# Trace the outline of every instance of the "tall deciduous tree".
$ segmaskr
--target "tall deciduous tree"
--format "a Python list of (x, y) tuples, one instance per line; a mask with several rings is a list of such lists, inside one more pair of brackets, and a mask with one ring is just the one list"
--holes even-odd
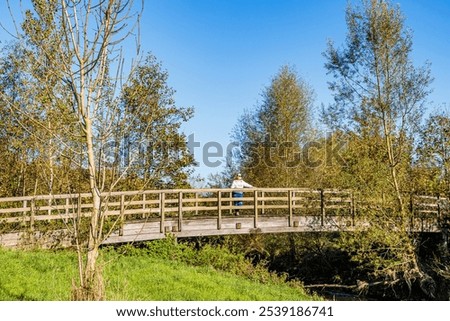
[(129, 84), (124, 88), (122, 95), (123, 114), (128, 123), (132, 123), (134, 128), (129, 128), (123, 133), (124, 165), (132, 168), (131, 173), (136, 179), (137, 188), (141, 188), (143, 184), (148, 187), (161, 188), (178, 188), (185, 187), (194, 162), (193, 157), (188, 151), (185, 134), (180, 133), (180, 125), (190, 119), (193, 114), (193, 108), (183, 108), (176, 105), (174, 97), (175, 91), (167, 84), (169, 73), (162, 69), (161, 63), (152, 55), (148, 55), (143, 63), (134, 70)]
[[(80, 280), (74, 290), (75, 298), (93, 300), (104, 299), (104, 287), (100, 268), (97, 263), (100, 245), (105, 237), (104, 223), (106, 215), (103, 204), (108, 202), (109, 193), (118, 188), (179, 187), (186, 186), (193, 159), (188, 152), (184, 135), (179, 133), (181, 123), (192, 117), (193, 109), (177, 107), (174, 100), (174, 90), (167, 85), (168, 74), (151, 54), (141, 65), (138, 59), (126, 67), (122, 46), (139, 24), (139, 6), (127, 0), (74, 1), (67, 0), (34, 0), (32, 9), (25, 12), (24, 20), (16, 44), (0, 62), (0, 67), (3, 76), (0, 81), (0, 113), (5, 124), (0, 133), (2, 155), (8, 155), (8, 165), (19, 159), (23, 171), (16, 173), (25, 179), (24, 171), (32, 167), (35, 178), (45, 183), (38, 191), (44, 193), (64, 192), (77, 193), (90, 191), (93, 204), (90, 213), (88, 239), (76, 239), (79, 256)], [(11, 187), (1, 184), (0, 191), (8, 191)], [(23, 194), (28, 193), (23, 182)], [(80, 226), (75, 225), (78, 237)], [(73, 184), (74, 177), (79, 183)]]
[(303, 170), (302, 145), (306, 142), (310, 121), (310, 116), (313, 99), (313, 93), (310, 87), (302, 80), (298, 76), (294, 69), (288, 66), (283, 66), (262, 94), (262, 102), (255, 110), (246, 112), (239, 120), (233, 132), (233, 138), (241, 147), (234, 156), (238, 166), (247, 179), (255, 186), (282, 187), (299, 186), (303, 181), (302, 168)]
[(326, 111), (327, 119), (335, 126), (356, 132), (363, 139), (368, 135), (372, 138), (378, 135), (383, 141), (382, 147), (383, 157), (380, 161), (389, 169), (390, 180), (399, 212), (404, 213), (405, 203), (402, 194), (401, 166), (409, 162), (408, 156), (411, 146), (413, 135), (417, 130), (431, 82), (429, 65), (417, 69), (411, 61), (412, 41), (411, 32), (404, 27), (404, 19), (398, 7), (392, 5), (389, 1), (371, 0), (364, 0), (361, 8), (348, 6), (346, 17), (348, 32), (346, 45), (342, 50), (338, 49), (330, 42), (326, 54), (326, 69), (335, 79), (329, 84), (336, 101)]
[[(79, 298), (99, 300), (104, 297), (103, 283), (97, 261), (103, 236), (103, 223), (105, 216), (101, 206), (102, 186), (98, 159), (100, 147), (108, 141), (113, 132), (109, 125), (117, 123), (118, 112), (117, 93), (121, 90), (119, 86), (123, 81), (123, 75), (113, 70), (122, 71), (120, 45), (130, 33), (129, 25), (134, 26), (133, 2), (117, 0), (85, 2), (67, 0), (53, 1), (33, 1), (33, 11), (26, 11), (26, 20), (23, 26), (26, 35), (37, 52), (51, 62), (49, 75), (60, 85), (65, 85), (70, 93), (70, 104), (63, 105), (58, 114), (63, 115), (71, 114), (75, 121), (74, 126), (79, 133), (78, 150), (80, 154), (79, 165), (85, 168), (88, 174), (88, 182), (93, 204), (91, 211), (88, 238), (85, 246), (79, 242), (80, 276)], [(39, 32), (48, 30), (47, 41), (40, 39)], [(54, 127), (58, 125), (50, 121), (49, 125)], [(48, 132), (55, 136), (50, 126)], [(55, 94), (50, 101), (55, 102)], [(46, 63), (42, 61), (40, 66)]]
[[(408, 212), (403, 192), (407, 182), (406, 177), (411, 163), (413, 143), (425, 105), (431, 79), (429, 65), (417, 69), (411, 61), (412, 41), (411, 32), (404, 27), (404, 19), (399, 8), (384, 0), (364, 0), (361, 7), (348, 5), (346, 16), (348, 32), (347, 41), (343, 49), (338, 49), (330, 42), (325, 53), (327, 72), (333, 76), (330, 86), (334, 96), (334, 101), (324, 113), (325, 119), (332, 128), (341, 131), (349, 140), (345, 157), (349, 166), (344, 171), (353, 171), (352, 176), (360, 177), (367, 182), (372, 195), (378, 197), (383, 206), (374, 210), (366, 209), (364, 218), (370, 222), (370, 228), (344, 237), (342, 245), (371, 277), (383, 279), (392, 286), (402, 280), (409, 286), (415, 280), (420, 280), (420, 284), (425, 291), (430, 279), (419, 266), (413, 238), (409, 233), (407, 216)], [(392, 209), (385, 205), (392, 199)], [(386, 193), (387, 199), (381, 198)]]
[[(26, 69), (26, 79), (20, 83), (24, 86), (19, 104), (10, 100), (6, 91), (2, 91), (2, 99), (11, 111), (18, 112), (23, 118), (20, 124), (33, 139), (47, 137), (40, 146), (36, 145), (37, 153), (27, 153), (28, 160), (36, 154), (47, 162), (49, 189), (52, 193), (56, 161), (62, 152), (76, 161), (80, 173), (86, 173), (86, 182), (91, 194), (93, 205), (91, 209), (89, 229), (86, 241), (78, 243), (80, 265), (80, 283), (76, 292), (78, 299), (104, 299), (104, 292), (101, 272), (97, 264), (100, 245), (103, 239), (103, 223), (106, 215), (102, 209), (102, 193), (110, 191), (131, 170), (130, 166), (120, 168), (121, 172), (115, 176), (117, 180), (105, 185), (105, 163), (102, 154), (104, 147), (114, 139), (116, 130), (124, 132), (124, 127), (119, 129), (115, 126), (126, 126), (132, 129), (134, 124), (121, 118), (123, 109), (120, 103), (121, 87), (129, 78), (124, 69), (121, 44), (125, 41), (138, 22), (139, 16), (133, 1), (111, 0), (106, 1), (34, 0), (32, 9), (25, 12), (24, 21), (22, 27), (23, 33), (18, 35), (21, 51), (28, 54), (30, 68)], [(66, 154), (68, 150), (76, 152), (76, 156)], [(35, 126), (36, 131), (30, 129), (30, 125)]]
[[(22, 111), (20, 100), (21, 95), (25, 90), (25, 85), (23, 82), (23, 73), (21, 72), (23, 65), (23, 52), (18, 50), (18, 46), (5, 46), (2, 50), (2, 58), (0, 62), (0, 122), (0, 134), (1, 146), (0, 148), (2, 160), (0, 164), (1, 179), (0, 184), (0, 190), (3, 195), (19, 196), (30, 192), (28, 184), (25, 183), (32, 169), (25, 166), (29, 157), (26, 157), (30, 150), (29, 138), (30, 134), (21, 130), (20, 123), (25, 121), (23, 117), (11, 117), (11, 105)], [(14, 54), (10, 52), (14, 50)]]

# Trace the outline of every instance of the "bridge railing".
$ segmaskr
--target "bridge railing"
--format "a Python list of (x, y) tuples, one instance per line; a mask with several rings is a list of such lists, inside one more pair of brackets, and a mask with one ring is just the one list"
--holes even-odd
[[(116, 216), (123, 220), (157, 218), (162, 220), (166, 217), (191, 217), (208, 215), (216, 216), (233, 214), (234, 210), (239, 209), (243, 215), (303, 215), (317, 215), (323, 219), (327, 216), (336, 215), (354, 215), (355, 202), (351, 191), (276, 188), (260, 188), (256, 189), (244, 189), (242, 198), (237, 199), (232, 196), (233, 189), (189, 189), (133, 191), (102, 193), (102, 214), (109, 217)], [(92, 198), (89, 193), (75, 194), (43, 195), (0, 198), (0, 223), (19, 227), (24, 225), (33, 227), (40, 221), (61, 221), (66, 222), (77, 217), (90, 217), (92, 210)], [(242, 201), (242, 206), (234, 205), (237, 200)]]
[(447, 225), (450, 218), (450, 212), (449, 199), (445, 197), (424, 195), (411, 194), (410, 199), (411, 225), (412, 230), (431, 231), (437, 228)]
[[(234, 210), (239, 209), (241, 215), (254, 217), (256, 227), (259, 218), (266, 216), (287, 216), (289, 226), (296, 224), (293, 217), (314, 216), (322, 227), (330, 218), (346, 217), (351, 226), (355, 224), (359, 203), (351, 190), (291, 188), (255, 188), (242, 190), (245, 194), (238, 200), (243, 202), (242, 206), (235, 205), (236, 198), (232, 196), (233, 189), (186, 189), (131, 191), (102, 193), (102, 215), (119, 222), (116, 226), (121, 229), (126, 221), (139, 220), (160, 220), (161, 232), (165, 232), (165, 220), (178, 219), (178, 230), (182, 228), (184, 219), (200, 217), (215, 217), (219, 229), (224, 216), (233, 215)], [(37, 229), (41, 226), (48, 226), (49, 222), (62, 227), (73, 219), (90, 217), (92, 210), (92, 199), (89, 193), (76, 194), (46, 195), (0, 198), (0, 234), (12, 231), (18, 231), (24, 228)], [(423, 230), (440, 220), (448, 211), (443, 204), (448, 204), (448, 200), (444, 198), (425, 196), (411, 196), (412, 225)]]

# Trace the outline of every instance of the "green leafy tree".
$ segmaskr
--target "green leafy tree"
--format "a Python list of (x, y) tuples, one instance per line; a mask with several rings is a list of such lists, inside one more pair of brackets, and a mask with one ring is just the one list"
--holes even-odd
[(187, 121), (193, 116), (193, 108), (183, 108), (176, 106), (174, 98), (175, 91), (167, 85), (168, 72), (162, 69), (161, 65), (154, 56), (149, 55), (142, 64), (135, 69), (132, 75), (130, 83), (124, 88), (122, 98), (124, 118), (133, 123), (133, 128), (129, 128), (123, 135), (124, 165), (131, 165), (129, 178), (136, 183), (136, 188), (140, 188), (143, 184), (148, 187), (159, 188), (179, 188), (188, 186), (188, 178), (191, 172), (194, 161), (192, 156), (187, 149), (186, 138), (184, 134), (180, 133), (180, 127), (182, 123)]
[[(102, 210), (101, 194), (103, 190), (99, 149), (108, 141), (112, 131), (106, 131), (108, 124), (116, 124), (118, 100), (114, 95), (121, 90), (114, 86), (120, 83), (110, 68), (115, 62), (118, 70), (122, 70), (119, 45), (127, 35), (126, 24), (130, 19), (131, 2), (116, 0), (95, 2), (61, 1), (47, 1), (37, 0), (32, 2), (32, 8), (24, 13), (24, 21), (17, 36), (22, 51), (28, 53), (30, 68), (25, 69), (24, 91), (18, 106), (11, 103), (7, 106), (22, 115), (27, 122), (20, 123), (34, 140), (39, 138), (44, 131), (48, 138), (39, 147), (37, 153), (27, 152), (27, 156), (32, 162), (40, 157), (46, 161), (50, 175), (50, 189), (53, 189), (56, 148), (58, 140), (65, 146), (73, 149), (79, 157), (75, 157), (80, 170), (86, 172), (86, 184), (92, 195), (92, 203), (87, 240), (78, 240), (77, 246), (79, 254), (80, 280), (78, 289), (74, 293), (78, 299), (104, 299), (104, 291), (101, 271), (97, 264), (98, 250), (103, 238), (103, 223), (106, 215)], [(65, 139), (59, 127), (59, 120), (71, 119), (72, 123), (68, 128), (70, 145), (64, 145)], [(30, 126), (36, 125), (39, 130), (35, 133)], [(59, 104), (60, 100), (67, 99), (67, 103)], [(62, 129), (66, 123), (61, 121)]]
[[(30, 181), (24, 173), (31, 171), (36, 182), (34, 192), (91, 192), (92, 201), (87, 233), (80, 233), (81, 226), (75, 224), (80, 273), (80, 278), (74, 289), (74, 298), (88, 300), (104, 300), (104, 285), (100, 267), (97, 263), (99, 247), (106, 236), (105, 225), (106, 214), (102, 205), (108, 202), (109, 193), (120, 187), (180, 187), (186, 185), (192, 158), (187, 151), (184, 136), (178, 133), (181, 123), (192, 117), (192, 108), (177, 108), (173, 99), (174, 92), (166, 83), (168, 75), (151, 56), (141, 65), (133, 63), (126, 67), (122, 46), (133, 33), (139, 21), (139, 8), (131, 1), (116, 0), (83, 2), (67, 0), (34, 0), (31, 9), (24, 13), (24, 22), (17, 29), (17, 48), (9, 51), (9, 57), (20, 57), (9, 62), (6, 55), (1, 64), (3, 78), (0, 84), (0, 113), (13, 115), (5, 119), (6, 127), (0, 139), (11, 146), (2, 151), (10, 156), (9, 165), (18, 158), (23, 169), (18, 173), (23, 181)], [(23, 194), (29, 194), (31, 183), (22, 183)], [(157, 145), (158, 141), (167, 141), (169, 146)]]
[(423, 170), (424, 174), (428, 174), (425, 181), (432, 182), (434, 186), (430, 189), (425, 186), (422, 187), (426, 192), (441, 193), (449, 195), (450, 191), (450, 117), (448, 112), (442, 112), (432, 115), (428, 118), (420, 133), (420, 139), (418, 147), (418, 157), (417, 166)]
[[(32, 184), (27, 184), (28, 178), (31, 174), (31, 168), (26, 166), (29, 152), (29, 134), (21, 130), (20, 124), (26, 120), (22, 117), (11, 117), (12, 113), (12, 106), (21, 110), (20, 103), (21, 94), (24, 90), (23, 77), (20, 71), (22, 66), (22, 59), (23, 55), (18, 51), (16, 46), (5, 46), (2, 50), (3, 55), (0, 61), (0, 119), (0, 137), (1, 143), (0, 147), (2, 159), (0, 163), (0, 170), (1, 174), (0, 189), (3, 196), (19, 196), (30, 192), (29, 187)], [(10, 52), (16, 51), (14, 54)]]
[(398, 212), (405, 214), (405, 201), (402, 195), (402, 183), (405, 176), (405, 170), (410, 162), (410, 155), (413, 137), (417, 130), (429, 90), (428, 87), (431, 81), (429, 65), (419, 68), (414, 67), (411, 60), (412, 42), (411, 32), (404, 27), (404, 19), (398, 7), (393, 6), (389, 1), (365, 0), (362, 7), (348, 7), (346, 17), (348, 33), (346, 46), (342, 50), (336, 49), (331, 41), (325, 54), (327, 71), (335, 78), (330, 84), (336, 102), (325, 111), (327, 122), (335, 128), (352, 131), (368, 144), (372, 143), (374, 139), (381, 140), (381, 152), (379, 161), (389, 170), (389, 179), (397, 205)]
[(288, 66), (283, 66), (262, 94), (262, 101), (255, 110), (247, 111), (239, 120), (233, 132), (232, 138), (241, 146), (233, 156), (238, 168), (253, 185), (264, 187), (292, 187), (301, 185), (304, 181), (304, 166), (302, 158), (302, 145), (307, 142), (310, 125), (310, 117), (313, 100), (313, 94), (311, 88), (302, 80), (298, 76), (294, 69)]
[(344, 153), (347, 165), (342, 171), (355, 177), (354, 183), (370, 196), (362, 199), (361, 206), (367, 200), (376, 205), (359, 211), (370, 224), (369, 229), (344, 237), (342, 245), (370, 278), (383, 279), (386, 285), (405, 284), (410, 286), (414, 280), (428, 280), (428, 277), (419, 266), (413, 238), (408, 232), (408, 210), (403, 192), (408, 186), (408, 175), (412, 159), (413, 143), (425, 105), (431, 81), (429, 65), (417, 69), (411, 61), (412, 43), (411, 32), (404, 27), (404, 19), (399, 8), (388, 1), (364, 0), (361, 7), (348, 5), (346, 16), (348, 32), (346, 44), (343, 49), (338, 49), (330, 42), (325, 53), (327, 72), (333, 76), (330, 86), (334, 96), (334, 102), (324, 111), (324, 120), (335, 131), (340, 131), (348, 142), (347, 148)]
[(20, 192), (16, 187), (5, 190), (6, 195), (19, 195), (65, 193), (80, 189), (80, 183), (79, 166), (79, 151), (74, 143), (75, 137), (80, 136), (77, 127), (73, 125), (76, 120), (71, 112), (71, 95), (67, 87), (60, 81), (61, 77), (59, 61), (56, 57), (60, 43), (56, 40), (62, 36), (53, 19), (57, 2), (53, 1), (42, 2), (36, 1), (36, 13), (41, 19), (34, 19), (29, 10), (25, 14), (25, 21), (21, 26), (24, 33), (20, 35), (10, 44), (2, 48), (2, 55), (0, 65), (2, 75), (0, 97), (4, 114), (5, 129), (3, 137), (9, 136), (8, 151), (10, 155), (14, 154), (21, 171), (20, 177), (12, 175), (4, 182), (12, 180), (20, 184)]

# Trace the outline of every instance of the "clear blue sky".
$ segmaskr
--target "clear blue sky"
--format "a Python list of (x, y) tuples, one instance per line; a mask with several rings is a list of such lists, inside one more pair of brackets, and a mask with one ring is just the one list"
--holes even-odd
[[(322, 103), (326, 104), (332, 100), (327, 87), (328, 77), (323, 66), (325, 61), (322, 54), (326, 48), (327, 38), (339, 45), (343, 44), (346, 34), (345, 15), (347, 0), (146, 0), (142, 25), (142, 52), (151, 51), (169, 72), (169, 83), (176, 91), (177, 105), (195, 107), (195, 116), (183, 128), (186, 135), (194, 134), (195, 140), (200, 143), (194, 155), (201, 166), (196, 171), (204, 177), (223, 168), (204, 166), (202, 150), (208, 142), (218, 142), (225, 149), (230, 140), (230, 132), (243, 111), (254, 107), (260, 98), (261, 93), (283, 64), (294, 65), (299, 74), (314, 90), (316, 95), (315, 104), (317, 111)], [(429, 98), (431, 107), (442, 107), (445, 102), (450, 109), (450, 0), (393, 0), (399, 4), (406, 19), (406, 26), (413, 30), (413, 58), (416, 66), (423, 65), (428, 59), (432, 64), (431, 69), (435, 80), (432, 86), (434, 91)], [(0, 6), (0, 20), (6, 14), (3, 0)], [(223, 157), (216, 157), (209, 161), (223, 161)], [(0, 41), (3, 34), (0, 30)]]
[[(196, 148), (195, 156), (202, 166), (196, 171), (203, 176), (220, 171), (222, 167), (214, 168), (205, 166), (202, 161), (204, 144), (211, 141), (219, 142), (225, 148), (230, 141), (229, 135), (238, 118), (246, 108), (253, 108), (260, 99), (260, 94), (283, 64), (294, 65), (300, 76), (310, 84), (316, 95), (315, 105), (317, 111), (322, 103), (326, 104), (332, 100), (327, 84), (328, 77), (323, 66), (325, 61), (322, 54), (326, 48), (327, 39), (334, 40), (337, 46), (343, 44), (346, 34), (345, 16), (346, 0), (282, 0), (222, 0), (157, 0), (145, 2), (145, 15), (143, 23), (143, 49), (152, 51), (170, 73), (170, 83), (177, 91), (176, 98), (179, 105), (195, 106), (195, 116), (184, 128), (186, 135), (194, 133), (196, 139), (201, 145)], [(397, 0), (406, 19), (405, 25), (413, 30), (413, 58), (416, 66), (423, 65), (428, 59), (432, 64), (431, 69), (435, 80), (431, 86), (434, 90), (429, 98), (430, 105), (442, 107), (442, 103), (450, 104), (450, 1), (440, 0)], [(209, 158), (212, 163), (223, 158)]]

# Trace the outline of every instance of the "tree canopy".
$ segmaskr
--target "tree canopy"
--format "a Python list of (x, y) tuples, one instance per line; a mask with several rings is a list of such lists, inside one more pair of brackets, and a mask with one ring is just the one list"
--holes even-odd
[(248, 110), (239, 120), (234, 129), (232, 137), (240, 147), (234, 155), (234, 160), (242, 173), (256, 186), (267, 187), (280, 187), (297, 186), (302, 183), (302, 170), (305, 166), (302, 157), (302, 145), (307, 141), (310, 124), (311, 111), (313, 100), (313, 91), (297, 74), (293, 67), (283, 66), (273, 78), (270, 84), (262, 93), (262, 102), (253, 110)]

